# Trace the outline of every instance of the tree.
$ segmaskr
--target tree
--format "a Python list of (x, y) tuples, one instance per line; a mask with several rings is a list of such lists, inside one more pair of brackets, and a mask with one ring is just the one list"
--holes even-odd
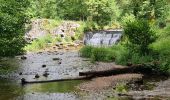
[(25, 44), (25, 42), (23, 38), (25, 26), (26, 21), (27, 23), (27, 18), (25, 14), (25, 11), (29, 4), (28, 0), (0, 0), (0, 56), (11, 56), (19, 54), (23, 52), (23, 48)]
[(117, 19), (120, 15), (120, 12), (119, 7), (118, 7), (116, 2), (114, 1), (116, 0), (86, 0), (85, 5), (86, 3), (87, 8), (88, 18), (93, 21), (97, 22), (100, 26), (106, 25), (110, 22)]
[(131, 3), (130, 1), (129, 7), (136, 18), (143, 18), (149, 20), (161, 19), (165, 19), (166, 16), (168, 11), (166, 10), (168, 10), (167, 7), (167, 1), (165, 0), (131, 0)]

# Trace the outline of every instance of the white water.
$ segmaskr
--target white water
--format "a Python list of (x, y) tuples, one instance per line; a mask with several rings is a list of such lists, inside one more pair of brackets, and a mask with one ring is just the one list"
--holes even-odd
[(86, 33), (84, 39), (84, 41), (85, 45), (100, 46), (109, 46), (114, 45), (120, 41), (122, 34), (122, 30), (109, 30), (107, 31), (92, 32), (90, 32)]

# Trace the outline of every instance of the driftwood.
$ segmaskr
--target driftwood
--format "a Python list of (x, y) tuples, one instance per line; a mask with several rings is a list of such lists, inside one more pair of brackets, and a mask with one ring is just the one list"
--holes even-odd
[(89, 75), (94, 77), (97, 76), (107, 76), (120, 74), (129, 73), (138, 73), (147, 74), (152, 73), (152, 69), (148, 67), (143, 66), (145, 65), (139, 64), (137, 65), (132, 65), (131, 67), (119, 68), (115, 68), (107, 70), (99, 71), (91, 71), (83, 72), (79, 72), (79, 76), (89, 76)]
[(84, 80), (93, 78), (90, 76), (85, 77), (87, 76), (83, 77), (82, 77), (68, 78), (63, 79), (49, 80), (35, 81), (27, 81), (26, 79), (22, 78), (21, 80), (21, 84), (24, 84), (22, 85), (27, 84), (41, 83), (55, 82), (65, 81), (78, 80)]

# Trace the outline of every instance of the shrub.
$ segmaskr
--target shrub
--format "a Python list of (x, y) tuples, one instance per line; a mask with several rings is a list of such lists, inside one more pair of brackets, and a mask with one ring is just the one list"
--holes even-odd
[(88, 58), (90, 58), (92, 54), (93, 47), (91, 46), (83, 46), (85, 47), (81, 48), (80, 52), (80, 56)]
[(149, 47), (148, 49), (149, 44), (153, 43), (155, 40), (156, 39), (154, 31), (151, 30), (151, 27), (150, 27), (148, 22), (143, 20), (134, 20), (136, 21), (132, 21), (130, 22), (129, 20), (128, 24), (127, 22), (124, 28), (124, 33), (125, 37), (127, 37), (131, 45), (131, 47), (132, 51), (136, 49), (137, 49), (137, 50), (140, 54), (144, 54), (144, 55), (149, 53)]
[(92, 62), (97, 61), (108, 61), (106, 62), (114, 61), (116, 56), (117, 56), (116, 53), (117, 52), (113, 50), (109, 47), (95, 47), (89, 46), (85, 46), (80, 50), (80, 54), (82, 57), (91, 58), (91, 60)]
[(103, 48), (101, 47), (99, 48), (94, 48), (92, 51), (92, 56), (91, 54), (92, 58), (91, 56), (92, 60), (93, 61), (114, 61), (115, 57), (114, 53), (111, 49), (107, 48)]

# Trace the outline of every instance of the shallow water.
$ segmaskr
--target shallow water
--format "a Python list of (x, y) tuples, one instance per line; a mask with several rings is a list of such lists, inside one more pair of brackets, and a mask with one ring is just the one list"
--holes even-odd
[[(50, 83), (36, 84), (28, 84), (23, 86), (15, 81), (11, 81), (6, 79), (1, 79), (0, 82), (0, 100), (10, 100), (8, 99), (16, 100), (14, 99), (21, 100), (28, 100), (32, 99), (35, 100), (41, 98), (44, 94), (44, 99), (42, 100), (46, 100), (46, 98), (55, 99), (53, 98), (57, 97), (57, 99), (64, 98), (69, 98), (71, 95), (71, 97), (73, 100), (77, 98), (75, 94), (74, 93), (76, 90), (75, 86), (76, 86), (82, 82), (84, 81), (72, 81), (54, 82)], [(50, 94), (54, 96), (54, 97), (47, 96), (50, 95)], [(27, 98), (24, 98), (25, 97)]]
[[(89, 70), (91, 69), (91, 64), (89, 61), (85, 61), (84, 59), (79, 57), (78, 52), (46, 52), (42, 53), (32, 53), (25, 55), (27, 58), (26, 60), (22, 60), (20, 56), (13, 58), (4, 58), (0, 61), (0, 65), (3, 66), (7, 66), (13, 70), (8, 74), (6, 75), (1, 74), (0, 85), (0, 100), (40, 100), (38, 99), (47, 100), (47, 99), (54, 100), (61, 100), (65, 99), (70, 100), (76, 100), (78, 96), (74, 93), (76, 90), (76, 86), (85, 81), (77, 81), (79, 80), (73, 81), (67, 81), (59, 82), (45, 83), (31, 84), (21, 85), (21, 83), (20, 79), (24, 77), (27, 81), (31, 81), (50, 80), (59, 79), (71, 77), (77, 77), (80, 71)], [(44, 77), (43, 74), (45, 71), (49, 73), (49, 77)], [(39, 74), (40, 78), (36, 79), (35, 78), (35, 74)], [(63, 59), (59, 61), (57, 60), (53, 60), (53, 58), (58, 58)], [(44, 63), (46, 66), (44, 69), (42, 66)], [(19, 73), (23, 73), (20, 76)], [(61, 64), (58, 63), (61, 62)]]

